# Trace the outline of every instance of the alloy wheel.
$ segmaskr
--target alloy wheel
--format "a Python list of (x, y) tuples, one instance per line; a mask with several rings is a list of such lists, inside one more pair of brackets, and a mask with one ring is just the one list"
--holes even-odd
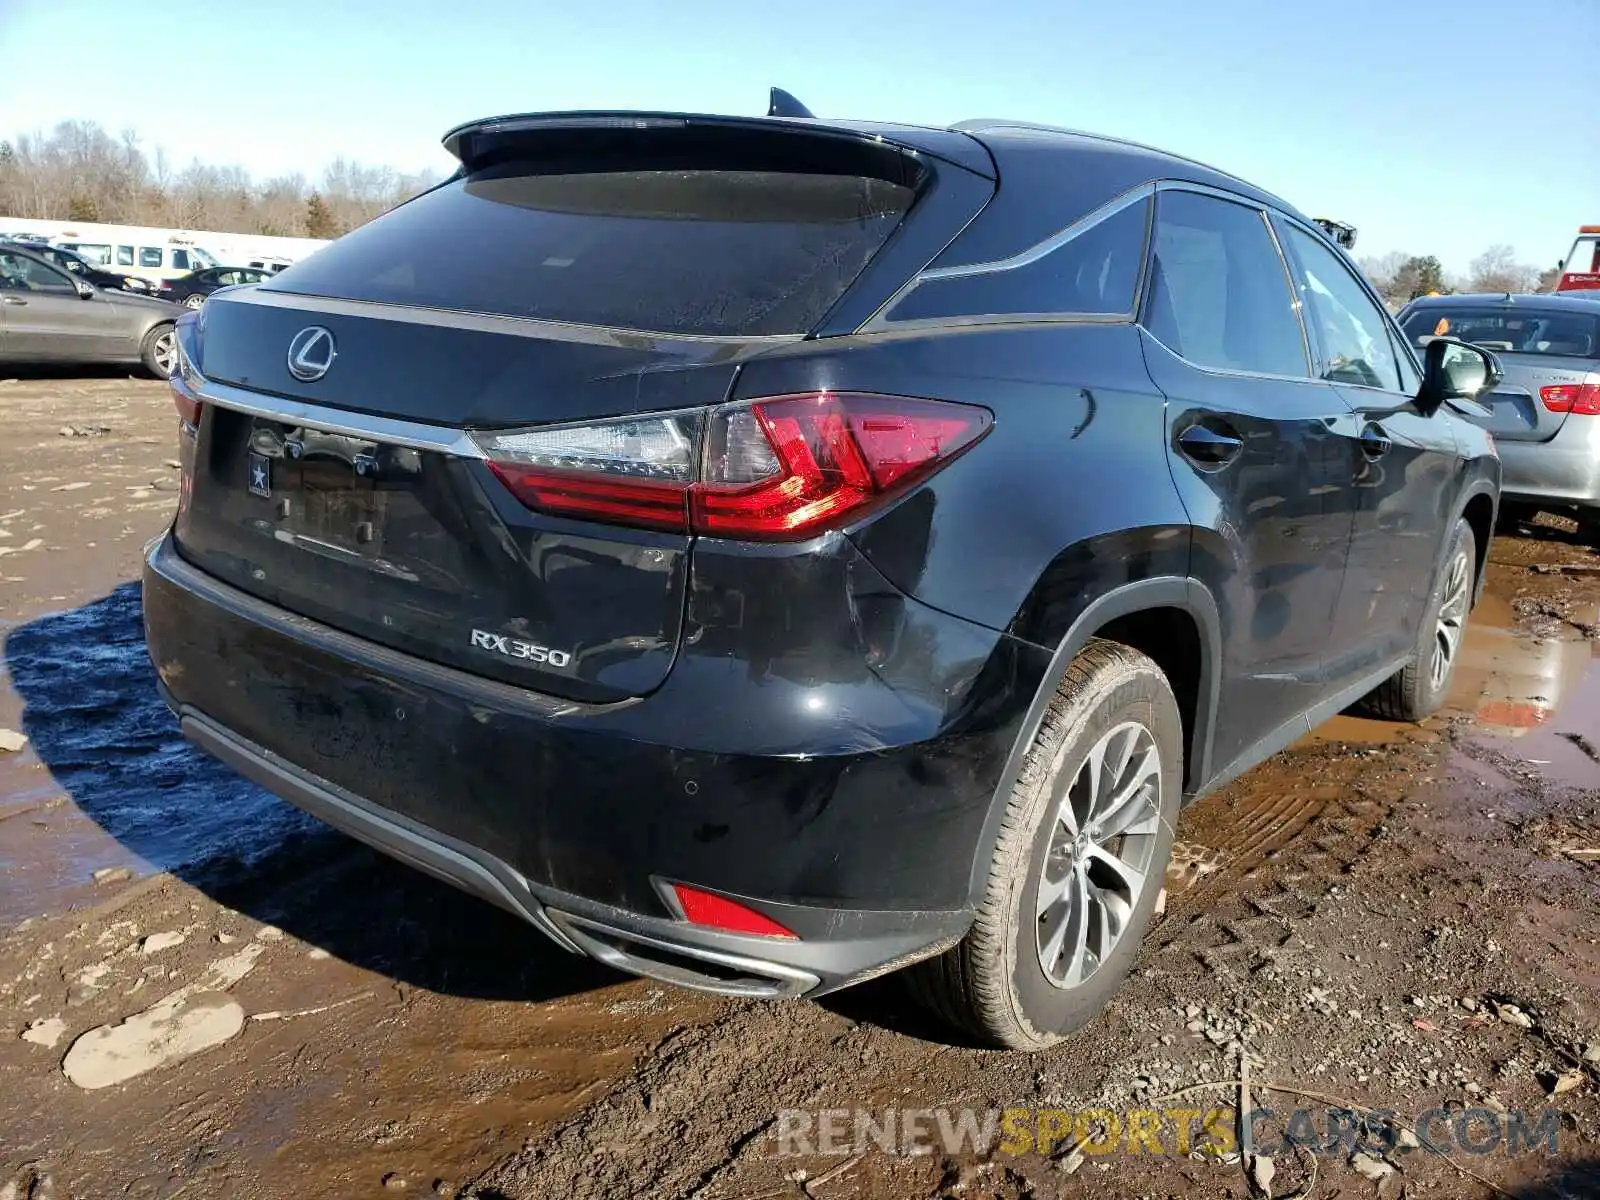
[(161, 334), (156, 340), (152, 348), (152, 357), (160, 373), (164, 375), (170, 375), (175, 361), (175, 340), (174, 335), (170, 330)]
[(1045, 978), (1059, 988), (1081, 985), (1097, 971), (1123, 937), (1149, 881), (1161, 814), (1162, 763), (1156, 740), (1144, 725), (1130, 721), (1118, 725), (1100, 737), (1060, 795), (1036, 895), (1037, 953)]
[(1431, 684), (1436, 689), (1442, 688), (1449, 676), (1459, 650), (1468, 614), (1471, 571), (1467, 553), (1462, 549), (1451, 561), (1446, 578), (1443, 601), (1439, 610), (1430, 669)]

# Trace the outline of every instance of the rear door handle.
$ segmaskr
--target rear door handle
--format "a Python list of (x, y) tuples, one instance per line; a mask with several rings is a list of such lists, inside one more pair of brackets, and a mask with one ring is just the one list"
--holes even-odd
[(1186, 428), (1177, 439), (1181, 450), (1187, 458), (1200, 465), (1211, 467), (1225, 465), (1238, 455), (1244, 443), (1239, 437), (1198, 424), (1193, 424)]
[(1360, 443), (1363, 454), (1370, 459), (1380, 458), (1390, 450), (1392, 443), (1390, 438), (1379, 424), (1369, 423), (1361, 430)]

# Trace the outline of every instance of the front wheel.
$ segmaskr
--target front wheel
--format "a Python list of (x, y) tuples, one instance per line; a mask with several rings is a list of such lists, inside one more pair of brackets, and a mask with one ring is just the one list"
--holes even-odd
[(198, 310), (203, 304), (205, 300), (205, 296), (200, 294), (190, 294), (183, 302), (185, 307), (192, 310)]
[(1094, 638), (1074, 660), (1044, 715), (1006, 808), (975, 921), (963, 942), (941, 956), (912, 967), (907, 979), (921, 1000), (946, 1020), (992, 1045), (1035, 1051), (1059, 1041), (1097, 1015), (1130, 972), (1162, 887), (1181, 799), (1183, 748), (1182, 716), (1166, 678), (1153, 660), (1127, 646)]
[(1444, 701), (1461, 654), (1475, 581), (1476, 547), (1474, 533), (1465, 519), (1460, 519), (1454, 527), (1442, 570), (1431, 593), (1421, 626), (1413, 658), (1407, 665), (1366, 697), (1363, 705), (1374, 717), (1416, 723), (1435, 713)]
[(1590, 508), (1584, 508), (1579, 510), (1577, 518), (1579, 538), (1589, 546), (1600, 549), (1600, 509)]
[(142, 343), (140, 354), (142, 364), (150, 374), (163, 379), (170, 377), (176, 358), (176, 344), (174, 326), (170, 324), (156, 325), (147, 332)]

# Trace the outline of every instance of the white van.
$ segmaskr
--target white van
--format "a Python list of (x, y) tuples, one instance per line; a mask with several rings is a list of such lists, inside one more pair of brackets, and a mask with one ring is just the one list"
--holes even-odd
[(53, 244), (75, 252), (92, 263), (123, 274), (136, 276), (157, 282), (178, 278), (196, 270), (220, 265), (214, 257), (198, 246), (170, 241), (154, 244), (122, 241), (76, 240), (70, 237), (53, 238)]

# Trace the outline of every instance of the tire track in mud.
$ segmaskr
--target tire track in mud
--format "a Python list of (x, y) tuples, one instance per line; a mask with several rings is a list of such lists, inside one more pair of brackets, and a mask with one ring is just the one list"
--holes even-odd
[(1208, 853), (1213, 869), (1201, 874), (1173, 902), (1165, 919), (1151, 934), (1157, 954), (1190, 954), (1232, 992), (1244, 991), (1250, 976), (1273, 963), (1301, 923), (1315, 916), (1334, 888), (1363, 858), (1396, 807), (1420, 780), (1431, 781), (1444, 755), (1444, 744), (1408, 739), (1401, 754), (1370, 748), (1355, 752), (1345, 743), (1329, 743), (1284, 753), (1216, 796), (1202, 800), (1185, 816), (1191, 853)]
[[(858, 1005), (802, 1002), (732, 1003), (718, 1019), (671, 1034), (618, 1086), (539, 1141), (528, 1144), (474, 1181), (462, 1195), (492, 1200), (558, 1195), (573, 1200), (632, 1195), (674, 1200), (729, 1200), (737, 1195), (806, 1195), (772, 1155), (774, 1126), (781, 1108), (816, 1109), (831, 1102), (856, 1106), (938, 1103), (928, 1097), (958, 1091), (946, 1103), (988, 1105), (1040, 1090), (1040, 1080), (1070, 1071), (1081, 1094), (1106, 1085), (1090, 1078), (1111, 1069), (1080, 1047), (1062, 1055), (1016, 1056), (944, 1045), (894, 1033), (870, 1013), (858, 1021), (840, 1013)], [(1257, 775), (1203, 802), (1187, 820), (1169, 885), (1186, 884), (1155, 928), (1141, 966), (1146, 973), (1173, 953), (1199, 961), (1224, 991), (1238, 995), (1317, 912), (1335, 886), (1361, 859), (1391, 812), (1443, 750), (1426, 745), (1374, 778), (1372, 759), (1351, 755), (1348, 747), (1329, 745), (1293, 750), (1258, 769)], [(918, 1160), (893, 1158), (864, 1165), (845, 1195), (936, 1196), (973, 1169), (935, 1156)], [(873, 1003), (883, 1000), (896, 981), (874, 983)], [(1123, 1005), (1115, 1005), (1106, 1020), (1121, 1022)], [(891, 1191), (874, 1191), (870, 1175)]]

